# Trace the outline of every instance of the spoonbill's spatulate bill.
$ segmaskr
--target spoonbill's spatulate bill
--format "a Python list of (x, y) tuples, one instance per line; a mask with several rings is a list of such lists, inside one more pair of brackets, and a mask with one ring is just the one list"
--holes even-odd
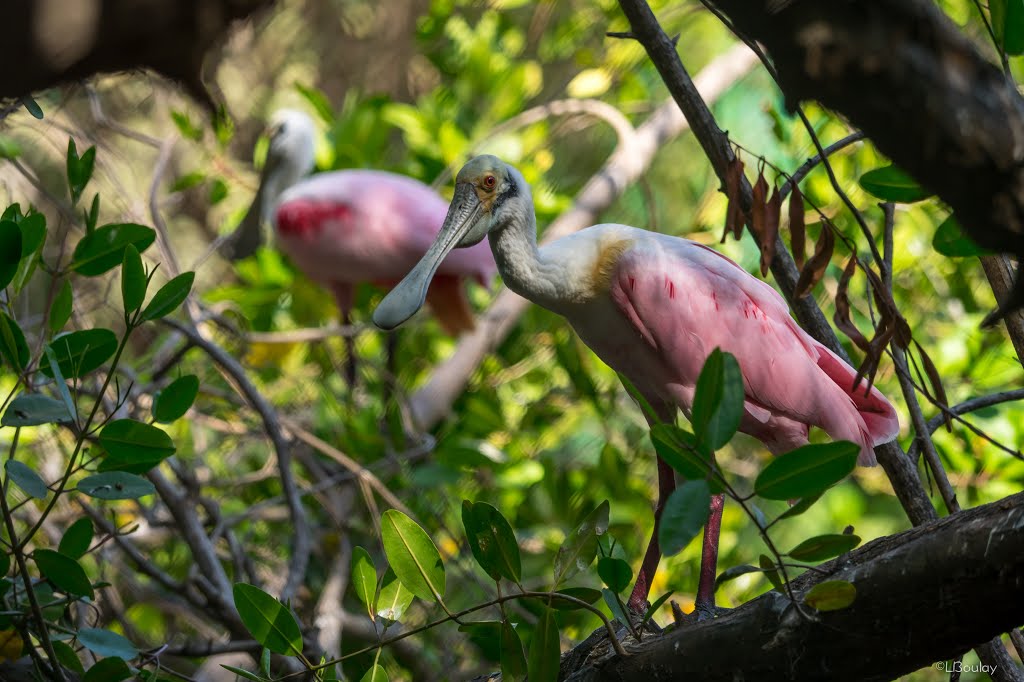
[[(365, 282), (389, 286), (403, 278), (424, 255), (438, 234), (448, 204), (427, 186), (414, 179), (391, 173), (368, 170), (344, 170), (318, 174), (302, 180), (313, 168), (315, 128), (309, 117), (300, 111), (282, 110), (274, 115), (268, 155), (254, 203), (229, 243), (228, 254), (235, 259), (251, 255), (263, 240), (262, 224), (272, 223), (277, 244), (306, 275), (330, 288), (346, 321), (351, 308), (354, 285)], [(473, 318), (461, 281), (469, 277), (486, 286), (494, 276), (495, 266), (492, 255), (484, 244), (477, 248), (453, 253), (438, 264), (437, 273), (425, 295), (442, 325), (452, 335), (473, 328)]]
[[(691, 241), (617, 224), (595, 225), (538, 249), (531, 191), (519, 172), (492, 155), (472, 159), (458, 174), (454, 198), (437, 239), (411, 273), (385, 297), (373, 314), (375, 324), (391, 330), (415, 313), (424, 300), (424, 291), (439, 263), (452, 248), (475, 244), (487, 235), (503, 282), (518, 294), (565, 317), (602, 360), (629, 379), (653, 407), (661, 421), (672, 422), (676, 408), (689, 414), (699, 373), (707, 356), (717, 347), (736, 356), (743, 374), (746, 399), (740, 430), (762, 441), (772, 453), (781, 453), (806, 444), (810, 425), (820, 427), (835, 439), (851, 440), (861, 446), (860, 464), (874, 464), (873, 446), (894, 439), (900, 427), (893, 407), (876, 389), (852, 391), (855, 370), (804, 332), (791, 318), (786, 303), (776, 291), (715, 251)], [(629, 603), (634, 610), (643, 610), (660, 555), (656, 529), (663, 505), (676, 484), (672, 470), (659, 460), (659, 500), (655, 513), (655, 529)], [(722, 497), (713, 498), (706, 533), (697, 603), (702, 612), (713, 610), (713, 593)]]

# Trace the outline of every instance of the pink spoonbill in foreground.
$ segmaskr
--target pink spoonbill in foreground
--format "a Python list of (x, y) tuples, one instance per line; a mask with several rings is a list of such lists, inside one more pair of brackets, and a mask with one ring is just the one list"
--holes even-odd
[[(671, 423), (678, 408), (690, 414), (697, 380), (706, 358), (717, 347), (736, 356), (744, 378), (745, 400), (740, 430), (760, 440), (772, 453), (779, 454), (807, 444), (809, 426), (819, 426), (833, 438), (852, 441), (861, 446), (860, 464), (874, 464), (873, 446), (894, 439), (900, 427), (893, 407), (876, 389), (853, 391), (855, 370), (808, 335), (791, 318), (785, 301), (776, 291), (712, 249), (688, 240), (617, 224), (596, 225), (537, 248), (536, 219), (529, 187), (517, 169), (487, 154), (470, 160), (457, 175), (455, 194), (437, 240), (407, 277), (384, 298), (372, 315), (381, 329), (394, 329), (419, 309), (438, 264), (453, 248), (474, 245), (487, 236), (501, 276), (510, 290), (566, 318), (583, 340), (603, 361), (630, 380), (655, 411), (658, 422)], [(657, 527), (664, 504), (676, 485), (673, 469), (658, 458), (659, 499), (655, 512), (655, 528), (629, 602), (631, 610), (643, 612), (660, 556)], [(713, 497), (705, 533), (697, 600), (698, 612), (713, 613), (717, 551), (723, 496)]]
[[(298, 110), (279, 110), (273, 117), (267, 158), (254, 202), (228, 245), (228, 255), (234, 260), (253, 254), (263, 240), (263, 223), (272, 223), (278, 247), (308, 276), (332, 290), (345, 325), (349, 320), (355, 284), (367, 282), (389, 287), (406, 275), (427, 251), (442, 225), (448, 204), (429, 187), (409, 177), (374, 170), (343, 170), (321, 173), (302, 180), (314, 167), (315, 126), (309, 117)], [(438, 263), (437, 274), (425, 296), (443, 328), (452, 335), (474, 328), (473, 317), (461, 280), (470, 278), (485, 286), (492, 280), (496, 267), (492, 256), (485, 244), (451, 254)]]

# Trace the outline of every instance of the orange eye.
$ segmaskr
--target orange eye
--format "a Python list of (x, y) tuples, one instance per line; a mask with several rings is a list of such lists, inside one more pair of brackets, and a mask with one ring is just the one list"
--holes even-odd
[(496, 184), (496, 178), (492, 175), (488, 175), (484, 177), (483, 184), (486, 189), (493, 189)]

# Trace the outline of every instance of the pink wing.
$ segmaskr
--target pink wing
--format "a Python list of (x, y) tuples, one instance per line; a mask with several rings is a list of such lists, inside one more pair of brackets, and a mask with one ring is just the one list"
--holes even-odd
[[(798, 440), (806, 437), (806, 425), (820, 426), (834, 438), (852, 440), (862, 446), (862, 462), (873, 461), (871, 445), (889, 440), (899, 431), (894, 409), (877, 390), (852, 392), (853, 370), (800, 329), (790, 316), (787, 304), (777, 292), (717, 252), (687, 240), (653, 234), (637, 241), (620, 259), (610, 287), (614, 300), (642, 337), (662, 357), (669, 385), (667, 389), (684, 410), (689, 410), (692, 391), (707, 356), (716, 346), (733, 354), (741, 365), (747, 397), (747, 414), (740, 429), (761, 439), (774, 451), (795, 445)], [(781, 438), (775, 431), (786, 431)]]

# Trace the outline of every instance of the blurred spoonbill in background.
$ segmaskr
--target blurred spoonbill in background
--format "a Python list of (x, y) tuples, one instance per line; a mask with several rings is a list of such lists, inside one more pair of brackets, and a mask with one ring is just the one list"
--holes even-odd
[[(228, 240), (225, 252), (233, 261), (251, 255), (264, 240), (264, 223), (272, 224), (276, 244), (307, 276), (330, 289), (336, 299), (343, 325), (349, 323), (355, 285), (366, 282), (388, 287), (401, 280), (426, 253), (442, 225), (448, 204), (425, 184), (406, 176), (374, 170), (341, 170), (322, 173), (303, 179), (314, 167), (315, 125), (305, 113), (287, 109), (276, 112), (272, 119), (268, 153), (254, 201), (235, 233)], [(473, 314), (461, 281), (470, 278), (487, 287), (497, 270), (491, 252), (484, 244), (454, 253), (438, 262), (437, 273), (425, 296), (442, 327), (453, 336), (474, 327)], [(347, 336), (349, 380), (354, 376), (351, 336)]]
[[(470, 160), (457, 175), (455, 195), (437, 239), (410, 274), (383, 299), (372, 315), (381, 329), (394, 329), (422, 307), (431, 279), (445, 256), (454, 248), (472, 246), (488, 236), (502, 279), (512, 291), (566, 318), (582, 339), (606, 363), (631, 381), (657, 414), (647, 420), (672, 424), (677, 408), (690, 414), (696, 383), (706, 358), (717, 347), (736, 356), (743, 375), (745, 400), (740, 430), (760, 440), (772, 453), (779, 454), (807, 444), (809, 426), (819, 426), (833, 438), (852, 441), (861, 447), (860, 464), (874, 464), (873, 446), (894, 439), (900, 427), (893, 407), (876, 389), (853, 391), (855, 370), (804, 332), (790, 316), (787, 304), (776, 291), (712, 249), (689, 240), (616, 224), (596, 225), (537, 248), (535, 215), (530, 189), (519, 171), (487, 154)], [(676, 485), (674, 471), (658, 458), (659, 497), (655, 512), (655, 528), (628, 604), (634, 612), (642, 612), (661, 556), (657, 527), (664, 504)], [(712, 496), (704, 540), (696, 606), (699, 614), (713, 614), (718, 542), (723, 496)]]

